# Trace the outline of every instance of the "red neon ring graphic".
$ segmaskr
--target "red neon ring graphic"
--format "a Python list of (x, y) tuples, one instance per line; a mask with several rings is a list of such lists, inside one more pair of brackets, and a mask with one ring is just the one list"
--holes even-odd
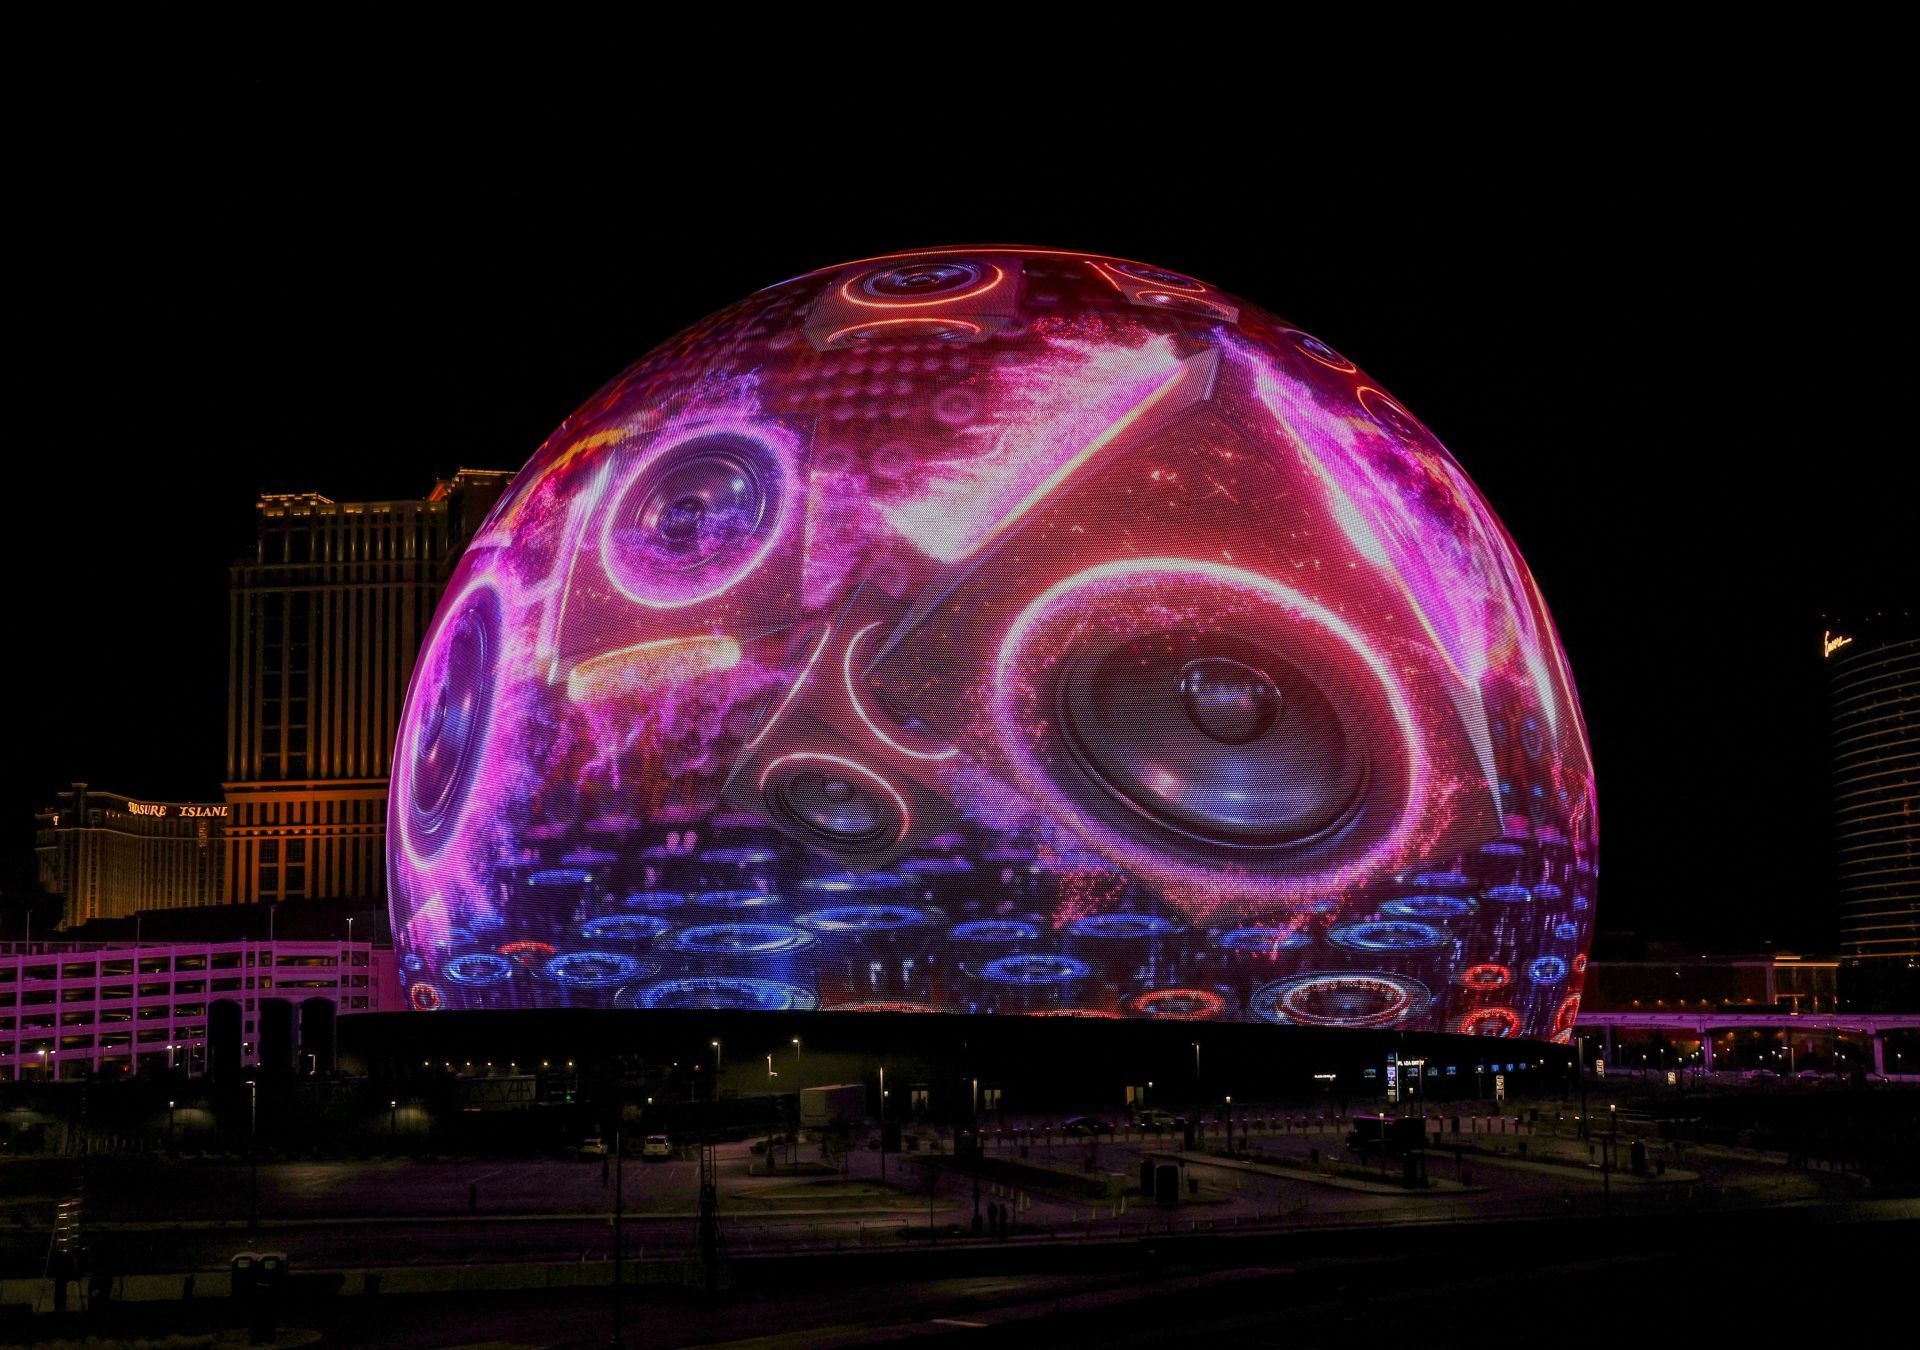
[(922, 299), (914, 298), (892, 301), (861, 299), (851, 292), (854, 282), (863, 278), (854, 278), (843, 284), (841, 291), (842, 298), (851, 303), (865, 307), (886, 309), (917, 308), (949, 304), (983, 295), (997, 287), (1005, 277), (1004, 271), (996, 265), (990, 265), (993, 275), (991, 279), (970, 290), (954, 294)]
[[(1182, 988), (1169, 988), (1151, 991), (1137, 996), (1130, 1001), (1130, 1006), (1136, 1011), (1148, 1016), (1168, 1020), (1207, 1020), (1218, 1016), (1226, 1005), (1221, 996), (1209, 990)], [(1181, 1010), (1168, 1009), (1162, 1010), (1155, 1006), (1162, 1002), (1187, 1001), (1196, 1006)]]
[(550, 944), (535, 940), (519, 940), (506, 943), (496, 949), (499, 955), (517, 959), (524, 957), (549, 957), (556, 954), (557, 949)]
[(1479, 990), (1494, 990), (1508, 986), (1513, 978), (1509, 967), (1496, 963), (1484, 963), (1467, 968), (1461, 975), (1461, 982), (1468, 987)]
[[(1465, 1014), (1459, 1019), (1458, 1033), (1468, 1035), (1482, 1035), (1497, 1038), (1507, 1038), (1517, 1035), (1520, 1024), (1520, 1017), (1513, 1009), (1502, 1006), (1479, 1008)], [(1490, 1032), (1479, 1029), (1486, 1024), (1493, 1024), (1500, 1029)]]
[(905, 317), (872, 320), (847, 326), (829, 335), (826, 344), (831, 345), (850, 334), (867, 333), (874, 329), (910, 325), (930, 326), (948, 330), (959, 328), (976, 335), (982, 331), (982, 325), (965, 320), (950, 317), (932, 316), (909, 316)]

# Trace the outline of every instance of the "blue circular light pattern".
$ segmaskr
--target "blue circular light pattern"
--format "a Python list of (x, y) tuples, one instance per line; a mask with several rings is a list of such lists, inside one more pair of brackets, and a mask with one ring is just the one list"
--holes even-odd
[(586, 884), (591, 882), (592, 876), (590, 872), (575, 868), (559, 868), (536, 871), (528, 876), (527, 882), (530, 886), (543, 887)]
[(448, 928), (444, 936), (436, 940), (433, 945), (437, 951), (448, 952), (475, 945), (476, 937), (471, 931), (463, 927), (454, 926)]
[(1557, 955), (1543, 955), (1530, 963), (1527, 969), (1529, 978), (1535, 983), (1544, 985), (1558, 983), (1566, 977), (1568, 969), (1566, 961)]
[(795, 918), (796, 923), (817, 932), (830, 933), (854, 933), (908, 928), (928, 922), (932, 916), (926, 910), (911, 906), (878, 904), (835, 906), (803, 913)]
[(1441, 945), (1447, 938), (1443, 931), (1428, 924), (1404, 920), (1376, 920), (1344, 925), (1329, 932), (1329, 939), (1336, 944), (1354, 950), (1372, 952), (1413, 950)]
[(986, 978), (1003, 983), (1026, 985), (1044, 985), (1070, 982), (1084, 977), (1091, 971), (1087, 963), (1067, 956), (1051, 954), (1018, 954), (997, 959), (987, 964), (982, 973)]
[(756, 890), (734, 889), (704, 892), (694, 895), (691, 900), (696, 905), (712, 908), (741, 909), (764, 908), (782, 903), (783, 899), (780, 895)]
[(1470, 879), (1457, 871), (1418, 874), (1414, 879), (1415, 884), (1421, 887), (1439, 890), (1448, 890), (1461, 888), (1471, 885)]
[(1389, 900), (1380, 906), (1380, 913), (1396, 917), (1420, 919), (1444, 919), (1461, 917), (1471, 912), (1473, 907), (1469, 901), (1458, 897), (1441, 895), (1412, 895)]
[(687, 928), (673, 937), (672, 945), (679, 950), (692, 953), (762, 956), (795, 951), (814, 942), (813, 934), (788, 924), (726, 923)]
[(1572, 941), (1577, 940), (1579, 933), (1577, 925), (1571, 922), (1563, 922), (1554, 929), (1554, 936), (1560, 941)]
[(1480, 852), (1487, 855), (1498, 856), (1519, 856), (1524, 855), (1525, 849), (1523, 845), (1510, 840), (1495, 840), (1481, 847)]
[(1083, 916), (1067, 924), (1068, 931), (1078, 936), (1105, 939), (1131, 939), (1163, 935), (1175, 931), (1175, 924), (1161, 915), (1126, 913), (1109, 913)]
[(581, 929), (581, 936), (590, 941), (646, 941), (657, 937), (668, 930), (670, 926), (667, 921), (651, 914), (621, 913), (601, 916), (588, 921)]
[(675, 891), (652, 890), (629, 894), (624, 901), (626, 905), (651, 911), (658, 911), (683, 907), (687, 902), (688, 897), (684, 893)]
[(866, 873), (841, 872), (803, 879), (799, 884), (805, 889), (840, 894), (856, 894), (896, 889), (907, 884), (907, 879), (897, 874), (877, 871)]
[(773, 850), (761, 847), (745, 846), (715, 848), (699, 854), (701, 861), (718, 864), (733, 865), (756, 865), (774, 861), (777, 855)]
[(1041, 931), (1035, 924), (1021, 920), (1001, 919), (990, 919), (967, 922), (957, 925), (949, 932), (952, 938), (965, 941), (994, 942), (1025, 941), (1038, 939)]
[(482, 987), (506, 982), (512, 976), (513, 964), (503, 957), (492, 953), (476, 952), (455, 956), (443, 964), (442, 971), (444, 978), (453, 983), (470, 987)]
[(1219, 945), (1230, 950), (1266, 954), (1307, 946), (1311, 938), (1304, 930), (1265, 926), (1251, 926), (1231, 930), (1221, 936)]
[(556, 983), (572, 987), (594, 989), (611, 987), (650, 972), (650, 967), (633, 957), (624, 954), (599, 950), (585, 950), (560, 954), (548, 960), (542, 968), (545, 975)]
[(641, 990), (628, 1001), (630, 1006), (654, 1009), (737, 1010), (773, 1012), (784, 1011), (813, 1011), (819, 1007), (819, 998), (811, 989), (769, 980), (742, 977), (708, 976), (668, 980)]
[(1540, 899), (1551, 901), (1560, 899), (1564, 893), (1558, 885), (1551, 882), (1543, 882), (1534, 887), (1534, 894)]
[(971, 872), (974, 868), (968, 859), (959, 854), (934, 858), (912, 859), (899, 864), (901, 871), (921, 875), (955, 874)]
[(1534, 894), (1526, 887), (1515, 885), (1502, 885), (1488, 888), (1482, 893), (1485, 899), (1492, 902), (1506, 904), (1519, 904), (1531, 902)]

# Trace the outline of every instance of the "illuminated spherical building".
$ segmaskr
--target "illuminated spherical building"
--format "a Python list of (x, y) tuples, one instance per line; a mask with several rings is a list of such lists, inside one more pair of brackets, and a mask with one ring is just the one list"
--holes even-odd
[(393, 925), (414, 1007), (871, 1009), (1227, 1020), (1567, 1038), (1592, 933), (1596, 830), (1590, 756), (1564, 656), (1535, 583), (1478, 490), (1420, 422), (1330, 346), (1193, 278), (1124, 260), (1038, 249), (937, 249), (830, 268), (762, 291), (672, 339), (600, 392), (553, 436), (515, 480), (457, 569), (417, 666), (397, 746), (389, 828)]

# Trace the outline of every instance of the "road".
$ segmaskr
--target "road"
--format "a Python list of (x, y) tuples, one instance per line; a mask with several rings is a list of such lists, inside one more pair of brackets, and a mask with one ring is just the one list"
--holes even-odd
[[(91, 1159), (22, 1159), (0, 1164), (0, 1275), (34, 1275), (42, 1271), (54, 1203), (84, 1186), (87, 1235), (102, 1269), (148, 1272), (221, 1270), (235, 1251), (254, 1246), (282, 1250), (303, 1270), (526, 1261), (599, 1261), (610, 1256), (612, 1191), (599, 1160), (275, 1162), (259, 1167), (261, 1232), (246, 1230), (248, 1168), (234, 1162), (172, 1162), (108, 1156)], [(983, 1184), (980, 1203), (1014, 1203), (1018, 1238), (1141, 1236), (1149, 1232), (1327, 1228), (1570, 1213), (1832, 1201), (1852, 1195), (1844, 1179), (1781, 1167), (1743, 1155), (1684, 1157), (1700, 1185), (1642, 1185), (1620, 1175), (1605, 1188), (1570, 1132), (1481, 1135), (1468, 1125), (1466, 1138), (1505, 1152), (1432, 1161), (1436, 1190), (1410, 1193), (1389, 1185), (1376, 1192), (1316, 1179), (1304, 1169), (1276, 1174), (1195, 1168), (1201, 1189), (1170, 1210), (1143, 1204), (1137, 1195), (1092, 1201), (1020, 1184), (1017, 1195)], [(841, 1175), (759, 1175), (748, 1144), (720, 1149), (719, 1174), (723, 1246), (731, 1254), (825, 1247), (862, 1248), (925, 1240), (929, 1226), (946, 1242), (971, 1227), (975, 1190), (967, 1171), (942, 1169), (929, 1206), (921, 1150), (886, 1157), (858, 1148)], [(627, 1251), (638, 1258), (691, 1252), (695, 1237), (698, 1165), (682, 1160), (627, 1163), (623, 1188)], [(1173, 1135), (1083, 1141), (1047, 1133), (1046, 1122), (1017, 1120), (989, 1139), (989, 1158), (1052, 1165), (1065, 1183), (1082, 1180), (1086, 1161), (1131, 1189), (1142, 1156), (1181, 1147)], [(1284, 1114), (1243, 1116), (1236, 1140), (1271, 1158), (1344, 1157), (1344, 1129)], [(1545, 1167), (1538, 1160), (1557, 1153), (1569, 1161)]]

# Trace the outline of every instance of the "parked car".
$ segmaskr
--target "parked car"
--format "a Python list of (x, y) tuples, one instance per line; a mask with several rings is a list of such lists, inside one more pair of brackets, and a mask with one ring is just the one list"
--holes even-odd
[(669, 1136), (664, 1134), (650, 1134), (645, 1137), (640, 1152), (643, 1159), (672, 1158), (673, 1150)]
[(1067, 1119), (1061, 1126), (1062, 1133), (1069, 1136), (1090, 1136), (1108, 1135), (1114, 1132), (1112, 1125), (1104, 1120), (1087, 1116), (1081, 1116)]
[(1141, 1110), (1136, 1117), (1137, 1124), (1141, 1129), (1158, 1130), (1184, 1129), (1185, 1119), (1176, 1116), (1171, 1112), (1157, 1108)]
[(596, 1136), (584, 1139), (579, 1146), (577, 1151), (579, 1156), (583, 1158), (594, 1158), (607, 1156), (609, 1149), (603, 1138)]

